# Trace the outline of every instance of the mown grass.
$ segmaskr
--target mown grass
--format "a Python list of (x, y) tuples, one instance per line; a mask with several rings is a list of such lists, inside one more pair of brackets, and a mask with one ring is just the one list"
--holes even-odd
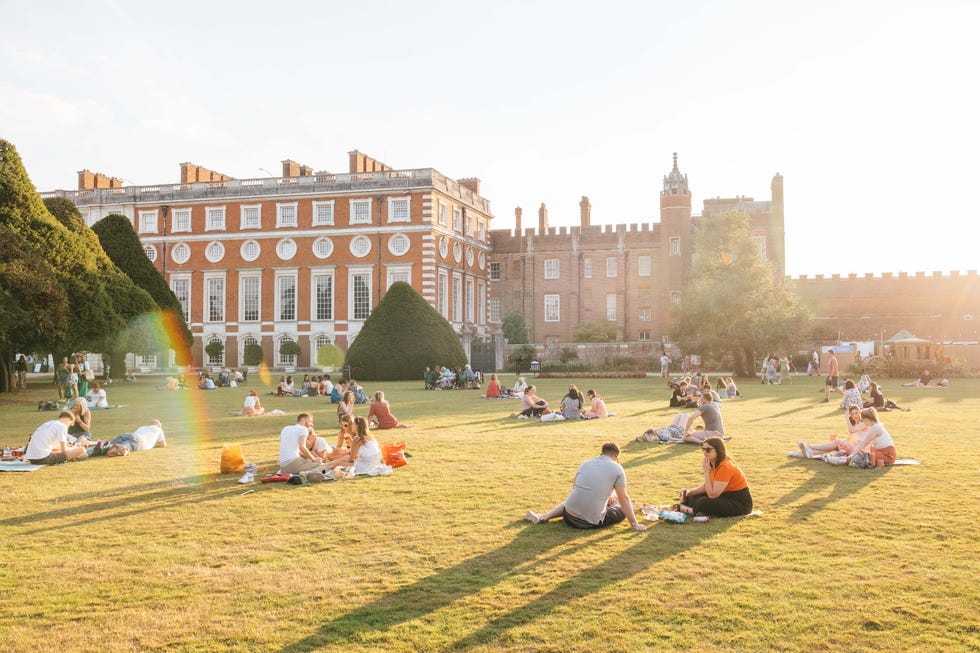
[[(897, 381), (885, 380), (885, 395), (914, 410), (882, 416), (902, 456), (923, 459), (925, 465), (865, 471), (787, 458), (797, 439), (821, 441), (843, 428), (843, 412), (819, 401), (820, 378), (797, 377), (791, 387), (742, 383), (745, 398), (724, 405), (730, 452), (747, 474), (761, 517), (677, 526), (660, 522), (641, 534), (622, 526), (585, 534), (560, 525), (530, 526), (521, 520), (526, 509), (546, 510), (566, 496), (576, 466), (608, 439), (621, 443), (632, 496), (639, 502), (665, 503), (699, 480), (700, 452), (693, 446), (632, 443), (646, 427), (667, 425), (673, 413), (660, 379), (580, 381), (602, 393), (616, 416), (607, 420), (546, 424), (506, 419), (518, 402), (481, 400), (477, 391), (425, 392), (419, 383), (368, 384), (385, 391), (397, 416), (417, 428), (380, 433), (381, 440), (407, 439), (413, 458), (392, 476), (299, 487), (281, 484), (242, 486), (217, 472), (221, 443), (238, 441), (260, 468), (274, 469), (280, 428), (311, 409), (320, 430), (334, 434), (335, 409), (323, 400), (262, 398), (267, 407), (286, 410), (286, 417), (234, 418), (243, 390), (156, 392), (152, 380), (110, 386), (110, 400), (129, 406), (95, 414), (95, 435), (109, 438), (159, 416), (171, 446), (119, 459), (98, 459), (26, 473), (1, 473), (0, 649), (86, 651), (218, 650), (475, 651), (714, 650), (769, 651), (978, 650), (978, 466), (974, 454), (980, 381), (958, 379), (946, 390), (900, 388)], [(1, 440), (17, 442), (55, 413), (36, 413), (37, 400), (53, 396), (53, 386), (36, 384), (30, 391), (0, 398)], [(569, 381), (539, 379), (540, 394), (558, 401)]]

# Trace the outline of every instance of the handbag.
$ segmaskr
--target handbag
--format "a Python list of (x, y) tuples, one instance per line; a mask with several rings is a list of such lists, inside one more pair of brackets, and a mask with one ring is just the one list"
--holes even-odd
[(95, 379), (95, 375), (92, 369), (91, 368), (87, 368), (84, 372), (84, 378), (88, 381), (94, 381)]

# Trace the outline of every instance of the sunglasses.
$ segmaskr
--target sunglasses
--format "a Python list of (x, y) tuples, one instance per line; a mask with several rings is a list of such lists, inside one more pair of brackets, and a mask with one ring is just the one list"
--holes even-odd
[(702, 450), (705, 452), (709, 452), (714, 451), (716, 450), (712, 447), (702, 447)]

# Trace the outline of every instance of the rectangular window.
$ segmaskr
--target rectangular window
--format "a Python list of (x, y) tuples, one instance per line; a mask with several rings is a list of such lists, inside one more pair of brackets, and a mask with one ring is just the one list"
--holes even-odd
[(139, 233), (158, 233), (158, 224), (157, 211), (139, 211)]
[(766, 236), (752, 236), (752, 240), (756, 245), (758, 249), (760, 257), (760, 262), (763, 266), (766, 262)]
[(387, 280), (386, 289), (389, 289), (395, 282), (404, 282), (411, 285), (411, 268), (406, 266), (389, 266), (387, 272)]
[(459, 232), (463, 232), (463, 227), (462, 210), (457, 207), (453, 207), (453, 230)]
[(560, 279), (560, 259), (544, 259), (544, 279)]
[(178, 301), (181, 307), (185, 322), (190, 323), (190, 300), (191, 296), (190, 289), (191, 282), (189, 278), (172, 278), (172, 290)]
[(333, 275), (313, 275), (314, 299), (314, 320), (333, 320)]
[(500, 298), (490, 298), (489, 303), (489, 310), (488, 321), (492, 323), (497, 323), (501, 322), (500, 310), (501, 302)]
[(616, 294), (607, 294), (606, 303), (606, 321), (617, 321), (617, 298)]
[(479, 280), (478, 285), (477, 305), (478, 307), (478, 324), (486, 324), (486, 288), (484, 280)]
[(650, 256), (638, 256), (638, 276), (651, 276), (651, 260)]
[(224, 310), (225, 304), (225, 282), (223, 278), (208, 278), (206, 285), (206, 302), (207, 310), (206, 314), (208, 322), (225, 322), (225, 314)]
[(500, 262), (490, 262), (489, 267), (489, 280), (500, 280)]
[(250, 205), (248, 206), (242, 206), (240, 210), (240, 229), (244, 230), (249, 229), (261, 229), (261, 205)]
[(298, 208), (297, 203), (277, 203), (277, 219), (276, 228), (298, 227), (298, 222), (297, 212)]
[(225, 230), (226, 226), (225, 221), (225, 207), (206, 207), (206, 220), (205, 231)]
[(680, 291), (670, 291), (670, 306), (679, 306), (681, 303), (681, 295)]
[(546, 294), (544, 297), (544, 322), (560, 322), (560, 295), (556, 294)]
[(681, 245), (679, 237), (671, 237), (669, 243), (670, 252), (670, 256), (681, 256)]
[(461, 277), (454, 275), (452, 282), (452, 296), (451, 300), (452, 306), (452, 320), (458, 322), (462, 322), (462, 281)]
[(466, 320), (471, 323), (475, 322), (475, 286), (472, 278), (467, 278), (465, 285)]
[(188, 209), (176, 209), (172, 211), (172, 232), (191, 232), (191, 209), (187, 208)]
[(388, 222), (410, 222), (410, 203), (409, 198), (389, 198), (388, 217)]
[(448, 226), (448, 205), (444, 202), (439, 202), (439, 215), (438, 220), (440, 225)]
[(639, 340), (645, 342), (650, 341), (651, 339), (651, 332), (649, 331), (641, 331), (639, 334)]
[(371, 224), (371, 199), (365, 199), (363, 200), (350, 200), (350, 224)]
[(370, 314), (371, 304), (371, 273), (359, 273), (352, 275), (351, 280), (352, 281), (353, 319), (358, 320), (364, 320), (368, 318)]
[(484, 223), (481, 219), (478, 223), (478, 240), (482, 242), (485, 238), (485, 227)]
[(583, 261), (583, 278), (592, 278), (592, 258), (584, 258)]
[(616, 257), (608, 257), (606, 260), (606, 276), (610, 278), (617, 277), (618, 273), (618, 261)]
[(261, 293), (261, 279), (258, 277), (242, 277), (240, 281), (241, 285), (241, 320), (250, 322), (255, 321), (259, 321), (260, 317)]
[(438, 275), (437, 306), (437, 311), (444, 317), (448, 319), (449, 315), (448, 310), (448, 274), (441, 270)]
[(476, 218), (471, 216), (466, 216), (466, 235), (470, 237), (474, 237), (476, 230)]
[(317, 201), (313, 202), (313, 226), (317, 226), (334, 225), (334, 201)]
[(278, 320), (283, 321), (294, 321), (297, 319), (296, 306), (296, 276), (282, 276), (277, 278), (279, 308), (278, 313)]
[(652, 310), (649, 308), (639, 308), (638, 320), (642, 322), (650, 322), (652, 318)]

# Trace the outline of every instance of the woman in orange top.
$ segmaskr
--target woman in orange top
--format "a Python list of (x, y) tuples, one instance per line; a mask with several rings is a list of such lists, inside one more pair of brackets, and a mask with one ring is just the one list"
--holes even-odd
[(678, 508), (685, 513), (721, 517), (747, 515), (752, 511), (753, 501), (744, 475), (741, 470), (726, 454), (725, 444), (720, 437), (708, 437), (701, 444), (704, 456), (702, 463), (704, 481), (702, 485), (691, 490), (681, 490), (681, 504)]
[(501, 387), (496, 374), (492, 374), (489, 381), (485, 395), (485, 398), (489, 399), (498, 398), (501, 396)]
[(370, 406), (368, 418), (376, 424), (378, 429), (404, 428), (413, 426), (410, 424), (404, 424), (399, 422), (391, 413), (388, 401), (386, 400), (382, 391), (377, 391), (374, 396), (374, 401)]

